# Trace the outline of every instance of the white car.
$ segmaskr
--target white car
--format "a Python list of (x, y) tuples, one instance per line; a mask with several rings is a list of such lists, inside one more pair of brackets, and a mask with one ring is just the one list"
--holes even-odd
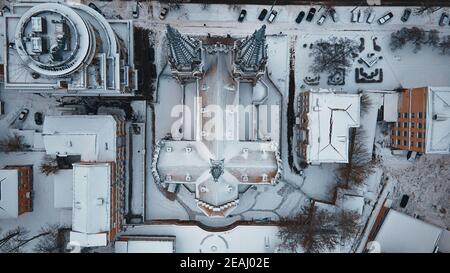
[(387, 22), (393, 18), (393, 16), (392, 12), (390, 12), (380, 18), (378, 19), (378, 23), (381, 25), (385, 24)]
[(168, 9), (164, 7), (165, 8), (162, 8), (159, 16), (160, 20), (164, 20), (166, 18), (168, 11)]
[(361, 15), (361, 11), (359, 9), (358, 11), (354, 11), (352, 12), (351, 21), (353, 23), (358, 22)]
[(24, 121), (27, 117), (29, 112), (29, 110), (25, 108), (25, 109), (22, 110), (18, 117), (18, 118), (20, 121)]
[(317, 24), (320, 25), (321, 25), (325, 22), (326, 18), (326, 14), (324, 14), (326, 13), (322, 14), (320, 18), (318, 19)]
[(372, 24), (374, 20), (376, 15), (374, 11), (371, 11), (368, 16), (366, 21), (368, 24)]
[(277, 15), (278, 12), (276, 10), (272, 10), (267, 20), (269, 23), (272, 23), (275, 19)]
[(139, 16), (139, 9), (137, 1), (136, 3), (133, 7), (132, 13), (133, 17), (133, 18), (137, 19)]

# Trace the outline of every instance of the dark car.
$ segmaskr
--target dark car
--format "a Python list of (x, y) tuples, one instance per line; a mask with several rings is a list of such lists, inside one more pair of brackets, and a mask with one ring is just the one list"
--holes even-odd
[(34, 118), (36, 125), (42, 125), (43, 123), (43, 114), (41, 112), (37, 112), (34, 114)]
[(410, 8), (406, 8), (404, 11), (402, 16), (401, 19), (402, 22), (407, 22), (411, 14), (411, 10)]
[(335, 24), (338, 20), (336, 10), (334, 8), (330, 8), (328, 11), (328, 12), (330, 15), (334, 23), (335, 21)]
[(310, 9), (306, 18), (306, 21), (311, 22), (316, 12), (316, 9), (314, 8), (310, 8)]
[(268, 11), (267, 9), (263, 9), (259, 15), (258, 18), (258, 20), (263, 21), (265, 18), (268, 12)]
[(93, 3), (89, 3), (88, 6), (98, 12), (99, 14), (104, 15), (100, 9)]
[(385, 15), (378, 19), (378, 24), (382, 25), (386, 23), (392, 19), (393, 17), (393, 16), (392, 12), (390, 12), (386, 14)]
[(243, 22), (243, 21), (246, 16), (247, 12), (244, 8), (240, 13), (238, 20), (239, 22)]
[(305, 15), (305, 12), (304, 11), (300, 11), (298, 15), (295, 20), (295, 21), (297, 24), (301, 23), (301, 22), (303, 19)]
[(400, 202), (400, 206), (401, 208), (405, 208), (409, 200), (409, 196), (405, 194), (406, 195), (403, 195)]
[(448, 14), (444, 12), (443, 12), (440, 18), (439, 22), (439, 26), (444, 26), (446, 25), (449, 18)]

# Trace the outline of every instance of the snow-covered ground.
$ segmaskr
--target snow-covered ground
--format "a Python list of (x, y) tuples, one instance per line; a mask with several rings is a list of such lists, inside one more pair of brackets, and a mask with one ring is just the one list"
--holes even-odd
[[(135, 189), (134, 195), (143, 197), (145, 201), (132, 198), (134, 208), (145, 208), (145, 220), (177, 219), (182, 220), (197, 220), (212, 226), (227, 225), (237, 220), (273, 220), (295, 213), (309, 198), (327, 202), (332, 201), (337, 182), (335, 178), (335, 163), (307, 167), (302, 177), (292, 172), (287, 164), (288, 160), (286, 109), (288, 95), (289, 49), (295, 49), (295, 61), (296, 95), (311, 87), (304, 83), (303, 78), (315, 76), (309, 70), (312, 61), (309, 44), (332, 36), (349, 38), (358, 42), (364, 37), (364, 50), (360, 56), (373, 52), (383, 57), (373, 68), (383, 69), (383, 82), (359, 84), (355, 82), (355, 69), (362, 66), (356, 60), (350, 69), (342, 86), (332, 86), (327, 83), (327, 74), (322, 74), (318, 87), (354, 93), (360, 90), (391, 90), (399, 87), (450, 86), (449, 67), (450, 56), (441, 56), (438, 51), (425, 46), (416, 55), (409, 46), (394, 52), (389, 47), (389, 36), (402, 27), (418, 26), (426, 30), (438, 29), (441, 37), (450, 34), (450, 27), (437, 27), (441, 12), (450, 12), (450, 8), (444, 8), (434, 14), (419, 16), (413, 14), (407, 23), (400, 22), (402, 7), (375, 7), (376, 19), (390, 10), (394, 15), (393, 20), (384, 25), (350, 22), (350, 11), (354, 7), (337, 7), (339, 22), (334, 24), (329, 17), (322, 27), (315, 23), (323, 11), (318, 11), (312, 23), (295, 24), (294, 20), (300, 10), (307, 12), (310, 6), (275, 6), (278, 15), (273, 24), (256, 20), (259, 12), (268, 6), (248, 5), (238, 6), (182, 4), (179, 9), (171, 9), (163, 22), (158, 17), (161, 7), (158, 1), (140, 3), (139, 16), (135, 24), (152, 30), (158, 70), (162, 71), (166, 62), (164, 40), (166, 24), (170, 24), (184, 34), (195, 35), (212, 35), (244, 37), (265, 24), (269, 48), (268, 71), (271, 78), (283, 96), (281, 134), (281, 152), (284, 165), (283, 179), (279, 184), (255, 189), (251, 188), (241, 195), (239, 205), (229, 218), (221, 220), (207, 218), (198, 210), (192, 193), (182, 186), (175, 200), (171, 201), (157, 188), (150, 171), (153, 142), (168, 134), (173, 120), (169, 119), (171, 106), (180, 103), (182, 94), (178, 84), (162, 78), (159, 94), (164, 94), (155, 106), (155, 113), (147, 109), (145, 150), (136, 142), (136, 150), (145, 151), (146, 161), (145, 187)], [(376, 142), (386, 137), (375, 122), (381, 99), (379, 93), (372, 93), (373, 106), (361, 119), (367, 138), (367, 145), (370, 151), (375, 138), (380, 162), (379, 167), (356, 192), (365, 198), (363, 221), (369, 217), (380, 191), (380, 181), (384, 174), (394, 185), (393, 208), (446, 228), (450, 226), (449, 204), (450, 196), (449, 157), (425, 155), (415, 161), (407, 161), (405, 157), (391, 155), (389, 148)], [(32, 234), (37, 233), (42, 225), (49, 223), (70, 224), (70, 211), (53, 208), (53, 178), (41, 174), (37, 169), (44, 153), (38, 152), (0, 154), (0, 168), (8, 164), (25, 163), (34, 165), (34, 211), (26, 214), (15, 220), (1, 220), (0, 226), (4, 231), (21, 225), (30, 229)], [(5, 91), (0, 85), (0, 99), (5, 102), (5, 115), (0, 117), (0, 139), (11, 133), (10, 129), (40, 130), (33, 118), (35, 111), (50, 114), (57, 113), (58, 99), (42, 96)], [(177, 249), (196, 252), (201, 250), (202, 239), (210, 235), (196, 227), (148, 227), (140, 226), (128, 232), (157, 233), (187, 237), (194, 233), (199, 235), (191, 240), (177, 241)], [(119, 14), (123, 19), (131, 19), (134, 1), (81, 1), (95, 3), (110, 19)], [(271, 227), (260, 232), (263, 237), (257, 239), (257, 246), (246, 250), (259, 252), (265, 249), (261, 244), (267, 236), (275, 238), (276, 228)], [(214, 237), (223, 236), (229, 244), (227, 251), (237, 251), (241, 240), (226, 233)], [(17, 122), (16, 117), (24, 107), (30, 110), (28, 118), (24, 123)], [(399, 201), (404, 193), (411, 197), (406, 208), (399, 208)], [(241, 8), (247, 9), (247, 16), (243, 23), (238, 23), (237, 19)], [(376, 37), (381, 51), (374, 52), (372, 37)], [(270, 239), (269, 251), (274, 252), (274, 239)], [(339, 251), (349, 251), (348, 246), (341, 246)], [(156, 112), (156, 122), (154, 127), (151, 118)], [(247, 236), (249, 232), (239, 232), (239, 236)], [(4, 27), (0, 19), (0, 31)], [(134, 182), (143, 177), (136, 176)], [(259, 233), (257, 228), (250, 231)]]

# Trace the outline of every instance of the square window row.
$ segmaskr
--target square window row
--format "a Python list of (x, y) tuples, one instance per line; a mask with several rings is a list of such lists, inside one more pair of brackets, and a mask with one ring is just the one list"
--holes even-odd
[[(416, 112), (418, 113), (411, 112), (410, 114), (410, 118), (415, 118), (416, 116), (420, 119), (421, 119), (425, 116), (423, 112)], [(400, 113), (399, 111), (398, 116), (398, 118), (408, 118), (408, 113), (406, 112)]]
[[(410, 144), (411, 147), (414, 147), (414, 143), (415, 144), (417, 148), (422, 148), (422, 142), (420, 141), (416, 143), (413, 142), (415, 141), (411, 141)], [(406, 140), (400, 141), (402, 140), (397, 139), (397, 142), (396, 140), (397, 145), (401, 145), (402, 144), (404, 146), (408, 146), (408, 142)]]

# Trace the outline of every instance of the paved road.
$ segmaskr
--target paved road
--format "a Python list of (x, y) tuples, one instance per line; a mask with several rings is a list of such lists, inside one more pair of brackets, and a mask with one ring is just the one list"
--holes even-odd
[[(336, 6), (367, 5), (367, 1), (355, 0), (338, 0), (340, 1), (332, 0), (313, 1), (301, 0), (279, 0), (275, 2), (278, 5), (305, 5), (325, 3)], [(385, 0), (380, 0), (381, 5), (394, 6), (421, 6), (425, 3), (429, 6), (450, 6), (450, 1), (446, 0)], [(197, 3), (220, 4), (248, 4), (271, 5), (274, 3), (274, 0), (182, 0), (179, 2), (186, 3)]]

